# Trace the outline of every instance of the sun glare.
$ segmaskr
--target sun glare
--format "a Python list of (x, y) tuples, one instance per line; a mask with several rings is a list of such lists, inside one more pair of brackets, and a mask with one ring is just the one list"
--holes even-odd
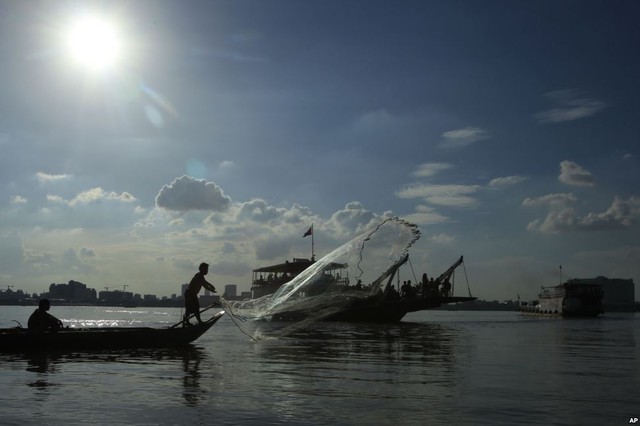
[(116, 66), (121, 57), (122, 51), (121, 41), (118, 32), (113, 24), (105, 20), (95, 17), (83, 17), (72, 23), (66, 34), (66, 45), (68, 53), (74, 62), (83, 67), (91, 71), (101, 72), (111, 69)]

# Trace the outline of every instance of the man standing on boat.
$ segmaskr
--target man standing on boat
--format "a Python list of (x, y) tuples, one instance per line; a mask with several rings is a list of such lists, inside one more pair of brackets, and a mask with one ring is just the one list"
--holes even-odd
[(204, 278), (208, 273), (209, 265), (206, 263), (201, 263), (199, 267), (199, 272), (196, 273), (188, 285), (184, 295), (185, 301), (185, 314), (183, 320), (185, 326), (192, 325), (189, 321), (190, 316), (193, 315), (197, 319), (198, 323), (202, 323), (200, 315), (200, 306), (198, 298), (198, 294), (202, 287), (203, 287), (215, 293), (216, 291), (215, 287)]

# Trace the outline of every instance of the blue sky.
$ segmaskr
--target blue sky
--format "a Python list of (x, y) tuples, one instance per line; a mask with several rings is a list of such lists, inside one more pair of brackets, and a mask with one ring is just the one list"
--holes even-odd
[[(310, 254), (310, 239), (301, 236), (314, 223), (316, 255), (329, 252), (377, 217), (399, 216), (419, 225), (423, 235), (410, 254), (415, 273), (439, 274), (463, 254), (472, 294), (484, 299), (531, 298), (542, 284), (553, 284), (562, 278), (603, 276), (640, 279), (640, 170), (638, 166), (640, 130), (640, 26), (640, 4), (634, 1), (405, 1), (236, 1), (186, 2), (0, 2), (0, 285), (41, 293), (51, 284), (76, 280), (98, 289), (128, 285), (128, 291), (169, 295), (190, 278), (202, 260), (211, 264), (210, 279), (220, 288), (229, 283), (248, 291), (251, 269)], [(91, 58), (79, 58), (70, 51), (68, 35), (80, 16), (93, 16), (116, 32), (118, 58), (101, 69), (107, 54), (90, 44)]]

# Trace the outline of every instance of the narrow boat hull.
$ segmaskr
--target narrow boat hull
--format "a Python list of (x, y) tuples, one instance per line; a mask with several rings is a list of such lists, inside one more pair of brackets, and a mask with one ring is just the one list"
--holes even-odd
[[(437, 308), (445, 304), (475, 301), (476, 297), (455, 297), (441, 297), (435, 298), (413, 299), (381, 300), (376, 297), (369, 299), (354, 299), (352, 303), (341, 311), (324, 318), (324, 321), (363, 322), (386, 323), (397, 323), (401, 321), (407, 313), (420, 311)], [(301, 311), (286, 311), (272, 315), (272, 320), (277, 321), (300, 321), (306, 319), (310, 313)]]
[(368, 303), (367, 300), (357, 300), (347, 309), (326, 319), (332, 321), (367, 322), (390, 323), (396, 323), (401, 321), (407, 313), (437, 308), (445, 304), (472, 301), (477, 299), (474, 297), (442, 297), (438, 298), (386, 300), (381, 302), (373, 303)]
[(20, 351), (58, 349), (92, 349), (174, 347), (187, 345), (200, 337), (207, 331), (225, 314), (223, 310), (201, 324), (184, 327), (154, 328), (148, 327), (114, 327), (92, 328), (67, 328), (56, 331), (34, 333), (22, 328), (0, 329), (0, 351)]

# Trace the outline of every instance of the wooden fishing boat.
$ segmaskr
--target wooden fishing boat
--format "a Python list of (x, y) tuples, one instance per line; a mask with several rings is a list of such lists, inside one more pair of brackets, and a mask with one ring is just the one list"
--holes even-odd
[[(437, 308), (446, 304), (474, 301), (477, 297), (466, 297), (454, 296), (450, 281), (456, 269), (464, 263), (462, 256), (436, 279), (427, 280), (426, 274), (421, 281), (414, 284), (407, 284), (406, 288), (401, 288), (399, 282), (395, 286), (393, 282), (400, 267), (410, 259), (408, 253), (384, 273), (376, 287), (380, 288), (379, 293), (368, 296), (362, 296), (370, 292), (371, 285), (363, 286), (359, 282), (354, 283), (349, 281), (346, 264), (330, 263), (325, 269), (323, 279), (315, 288), (309, 288), (301, 298), (315, 296), (318, 292), (327, 294), (340, 295), (344, 308), (324, 318), (325, 321), (370, 322), (392, 323), (399, 322), (408, 313)], [(254, 279), (252, 285), (254, 297), (272, 293), (316, 262), (303, 259), (294, 259), (294, 261), (254, 270)], [(306, 310), (286, 310), (274, 314), (271, 320), (282, 321), (298, 321), (303, 320), (313, 313)], [(269, 274), (268, 279), (264, 280), (264, 274)]]
[(83, 328), (63, 328), (55, 331), (33, 332), (21, 327), (0, 329), (0, 351), (22, 351), (55, 349), (57, 350), (76, 349), (151, 348), (184, 346), (196, 340), (212, 327), (226, 312), (221, 311), (202, 323), (190, 326), (184, 326), (182, 321), (170, 327), (163, 328), (141, 327), (105, 327)]

